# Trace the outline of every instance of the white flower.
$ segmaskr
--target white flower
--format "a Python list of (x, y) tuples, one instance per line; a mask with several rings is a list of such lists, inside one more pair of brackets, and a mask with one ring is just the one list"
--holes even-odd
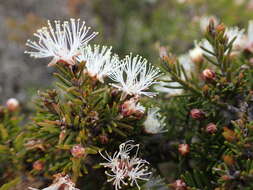
[[(243, 50), (243, 49), (245, 46), (246, 40), (243, 28), (241, 31), (238, 27), (230, 27), (232, 28), (227, 28), (225, 31), (225, 35), (227, 36), (228, 40), (228, 42), (230, 42), (234, 39), (235, 39), (232, 46), (232, 53), (235, 54), (239, 51)], [(197, 44), (195, 44), (195, 47), (202, 47), (209, 51), (204, 51), (203, 49), (203, 54), (210, 56), (214, 56), (211, 54), (214, 53), (214, 50), (212, 46), (208, 40), (207, 39), (203, 39)], [(227, 54), (228, 52), (229, 51), (224, 52)]]
[(88, 74), (92, 77), (96, 78), (97, 79), (101, 82), (103, 83), (104, 81), (104, 77), (107, 76), (120, 66), (121, 64), (117, 55), (112, 56), (111, 47), (102, 46), (101, 49), (99, 45), (94, 45), (94, 49), (89, 45), (82, 50), (81, 55), (77, 57), (77, 60), (81, 62), (81, 61), (85, 61)]
[(187, 76), (190, 76), (192, 72), (193, 72), (195, 68), (194, 69), (194, 64), (190, 56), (186, 54), (182, 54), (184, 55), (180, 55), (178, 59), (179, 62), (183, 67), (185, 71)]
[(247, 34), (247, 38), (249, 43), (253, 44), (253, 20), (250, 20), (248, 26)]
[(67, 64), (74, 65), (75, 63), (75, 57), (80, 54), (80, 48), (86, 46), (87, 43), (97, 35), (97, 33), (93, 32), (89, 34), (90, 28), (85, 25), (85, 22), (80, 23), (80, 19), (74, 20), (76, 19), (70, 19), (71, 22), (65, 21), (62, 25), (60, 21), (55, 21), (55, 26), (54, 28), (48, 20), (48, 27), (44, 27), (39, 30), (33, 35), (38, 38), (38, 42), (34, 41), (28, 40), (26, 44), (29, 47), (33, 49), (33, 51), (25, 51), (25, 53), (30, 54), (31, 57), (40, 58), (44, 58), (51, 57), (53, 58), (49, 65), (50, 67), (60, 61), (66, 62)]
[(189, 55), (191, 59), (194, 63), (198, 63), (202, 61), (203, 59), (203, 50), (197, 45), (195, 45), (195, 47), (193, 49), (189, 50)]
[[(202, 47), (207, 50), (209, 51), (207, 52), (207, 51), (202, 50), (202, 53), (209, 56), (212, 56), (212, 54), (211, 53), (215, 53), (214, 52), (214, 50), (212, 46), (208, 40), (207, 39), (203, 39), (197, 44), (196, 42), (195, 47)], [(209, 54), (208, 52), (210, 52), (212, 52), (210, 53)]]
[(140, 185), (139, 187), (138, 182), (137, 180), (141, 180), (148, 181), (147, 175), (149, 175), (152, 173), (147, 171), (149, 170), (149, 169), (146, 164), (148, 164), (148, 162), (144, 160), (133, 160), (129, 160), (133, 162), (129, 164), (130, 166), (135, 165), (135, 167), (134, 167), (129, 171), (128, 175), (131, 182), (130, 185), (133, 186), (135, 184), (138, 188), (139, 189), (140, 189)]
[(244, 4), (245, 2), (245, 0), (234, 0), (234, 2), (236, 5), (240, 5), (239, 6)]
[[(159, 79), (166, 81), (171, 81), (169, 82), (165, 82), (161, 81), (157, 83), (157, 85), (153, 88), (157, 91), (161, 92), (168, 93), (169, 96), (172, 96), (182, 94), (183, 90), (182, 86), (177, 82), (174, 82), (172, 81), (170, 76), (163, 76)], [(187, 77), (191, 77), (194, 70), (194, 64), (192, 61), (192, 60), (189, 55), (185, 54), (184, 54), (180, 56), (179, 56), (178, 60), (180, 65), (182, 65), (185, 71), (185, 73)], [(186, 80), (186, 78), (183, 74), (183, 71), (181, 75), (182, 80)]]
[(19, 106), (19, 101), (18, 100), (14, 98), (11, 98), (7, 100), (6, 104), (7, 108), (9, 111), (13, 111), (17, 110), (17, 109)]
[(160, 70), (150, 65), (147, 60), (139, 56), (132, 57), (132, 55), (128, 55), (123, 61), (122, 59), (122, 66), (115, 70), (110, 74), (110, 78), (119, 84), (110, 84), (119, 90), (123, 91), (123, 97), (124, 97), (129, 94), (130, 95), (144, 95), (152, 97), (153, 96), (157, 94), (153, 92), (149, 92), (145, 91), (152, 85), (155, 84), (154, 80), (161, 74), (159, 74)]
[(237, 27), (230, 27), (232, 28), (228, 28), (225, 30), (225, 34), (227, 37), (229, 42), (233, 40), (235, 38), (236, 38), (234, 42), (233, 43), (233, 49), (234, 51), (241, 50), (245, 47), (245, 42), (246, 42), (245, 40), (244, 29), (241, 30)]
[[(75, 184), (73, 183), (68, 175), (67, 175), (63, 177), (62, 176), (55, 179), (55, 180), (52, 185), (51, 185), (48, 187), (41, 189), (44, 190), (57, 190), (61, 189), (66, 190), (80, 190), (77, 188), (75, 188)], [(30, 190), (40, 190), (38, 189), (29, 187)]]
[(202, 32), (206, 32), (207, 28), (208, 27), (211, 20), (213, 21), (215, 26), (217, 26), (219, 22), (219, 20), (214, 16), (203, 16), (200, 18), (199, 25), (200, 23), (200, 28)]
[[(140, 187), (138, 183), (138, 180), (144, 180), (148, 181), (149, 180), (149, 176), (152, 172), (148, 172), (148, 168), (147, 166), (149, 163), (145, 160), (138, 158), (137, 156), (139, 148), (139, 144), (131, 144), (135, 141), (130, 140), (126, 142), (119, 145), (119, 151), (114, 153), (115, 154), (111, 157), (106, 151), (106, 156), (100, 153), (103, 158), (108, 162), (106, 163), (101, 163), (103, 166), (110, 169), (110, 171), (106, 171), (105, 174), (109, 177), (108, 182), (112, 182), (116, 190), (122, 189), (122, 185), (126, 186), (127, 185), (129, 180), (131, 186), (136, 185), (138, 188), (140, 190)], [(134, 154), (131, 157), (133, 149), (136, 149)]]
[(250, 20), (248, 26), (247, 35), (245, 37), (245, 46), (244, 48), (249, 51), (252, 52), (253, 52), (253, 20)]
[(166, 125), (165, 120), (166, 118), (161, 116), (159, 112), (159, 108), (150, 108), (148, 111), (146, 121), (145, 119), (144, 126), (145, 132), (151, 134), (156, 134), (165, 132), (168, 131), (164, 129)]

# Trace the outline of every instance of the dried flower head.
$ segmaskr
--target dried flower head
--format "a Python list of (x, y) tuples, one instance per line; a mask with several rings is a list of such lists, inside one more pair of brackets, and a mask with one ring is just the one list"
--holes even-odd
[[(136, 185), (140, 190), (140, 187), (138, 183), (138, 180), (143, 180), (148, 181), (150, 176), (151, 172), (148, 172), (148, 168), (147, 166), (149, 163), (145, 160), (138, 158), (137, 156), (139, 148), (139, 144), (132, 144), (133, 142), (134, 141), (130, 140), (126, 142), (119, 145), (119, 151), (114, 153), (112, 157), (106, 152), (105, 151), (106, 156), (100, 153), (103, 158), (108, 162), (100, 164), (107, 168), (110, 170), (105, 172), (108, 177), (109, 177), (108, 182), (112, 182), (115, 188), (115, 190), (121, 189), (122, 185), (127, 186), (128, 184), (131, 186)], [(132, 152), (135, 152), (132, 157)]]
[(48, 23), (48, 27), (44, 27), (38, 30), (34, 35), (38, 40), (38, 42), (34, 41), (28, 40), (26, 45), (34, 50), (29, 51), (25, 51), (25, 53), (30, 54), (31, 57), (39, 58), (43, 58), (52, 57), (52, 61), (47, 66), (51, 66), (55, 64), (60, 61), (64, 62), (70, 65), (74, 65), (76, 61), (75, 60), (76, 56), (80, 55), (80, 48), (86, 46), (89, 41), (94, 38), (98, 34), (95, 32), (90, 33), (90, 27), (87, 27), (83, 21), (81, 24), (80, 19), (74, 20), (76, 19), (70, 19), (70, 22), (68, 21), (63, 22), (63, 24), (59, 21), (55, 21), (55, 26), (54, 28), (49, 20)]
[(151, 134), (155, 134), (162, 133), (168, 131), (165, 128), (166, 125), (165, 120), (166, 118), (161, 116), (159, 112), (159, 108), (150, 108), (148, 111), (146, 120), (144, 122), (144, 129), (146, 133)]
[[(41, 189), (44, 190), (80, 190), (77, 188), (75, 188), (75, 184), (73, 183), (68, 175), (64, 176), (60, 175), (57, 175), (55, 180), (54, 180), (53, 184), (48, 187)], [(37, 190), (39, 189), (29, 187), (30, 190)]]
[(111, 47), (107, 48), (109, 47), (104, 46), (100, 47), (99, 45), (94, 45), (93, 49), (90, 45), (83, 49), (80, 56), (77, 57), (78, 61), (85, 61), (88, 75), (98, 80), (103, 83), (104, 81), (104, 77), (108, 76), (111, 73), (121, 65), (121, 63), (117, 55), (112, 56)]
[(152, 85), (155, 84), (154, 80), (158, 77), (160, 76), (160, 71), (156, 68), (149, 64), (147, 60), (137, 55), (137, 56), (133, 57), (132, 54), (127, 56), (126, 57), (122, 62), (122, 66), (115, 70), (110, 74), (110, 78), (114, 81), (118, 83), (116, 84), (110, 84), (114, 87), (117, 88), (122, 91), (123, 91), (123, 96), (121, 97), (126, 97), (126, 95), (144, 95), (152, 97), (153, 96), (157, 94), (153, 92), (149, 92), (145, 91)]

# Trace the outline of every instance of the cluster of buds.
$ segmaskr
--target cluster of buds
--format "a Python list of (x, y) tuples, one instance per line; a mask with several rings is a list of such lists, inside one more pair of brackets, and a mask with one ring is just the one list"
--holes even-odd
[[(149, 163), (145, 160), (138, 158), (137, 156), (139, 148), (139, 144), (132, 144), (132, 140), (127, 141), (127, 142), (120, 144), (119, 149), (119, 151), (114, 153), (112, 157), (106, 152), (105, 151), (106, 155), (105, 157), (100, 151), (101, 156), (107, 161), (106, 163), (102, 163), (100, 164), (106, 168), (108, 168), (111, 170), (105, 172), (108, 177), (109, 177), (108, 182), (113, 182), (113, 184), (115, 188), (115, 190), (121, 189), (123, 184), (125, 186), (129, 185), (128, 184), (128, 180), (130, 182), (130, 186), (136, 185), (138, 188), (140, 190), (140, 187), (137, 180), (143, 180), (148, 181), (150, 176), (151, 172), (148, 172), (148, 168), (147, 166)], [(135, 152), (132, 157), (130, 155), (133, 150), (135, 150)]]
[(130, 99), (125, 101), (120, 107), (120, 112), (124, 117), (128, 117), (132, 115), (138, 118), (140, 118), (144, 115), (145, 109), (145, 108), (138, 103), (139, 98), (138, 97), (134, 97)]
[[(77, 188), (75, 188), (75, 184), (73, 183), (68, 175), (58, 174), (54, 176), (55, 178), (55, 179), (51, 185), (50, 186), (43, 189), (41, 190), (80, 190)], [(29, 187), (30, 190), (40, 190), (38, 189)]]
[(71, 149), (71, 153), (73, 157), (77, 158), (81, 158), (85, 156), (86, 154), (85, 148), (80, 144), (76, 145), (74, 145)]

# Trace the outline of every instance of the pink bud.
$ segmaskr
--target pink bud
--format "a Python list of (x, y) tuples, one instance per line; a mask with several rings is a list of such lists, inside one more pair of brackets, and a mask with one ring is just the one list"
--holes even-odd
[(171, 185), (174, 190), (187, 190), (187, 188), (186, 184), (183, 180), (179, 179), (177, 180)]
[(84, 156), (85, 156), (86, 152), (85, 154), (85, 148), (80, 144), (76, 145), (74, 145), (71, 150), (71, 155), (72, 153), (73, 157), (80, 158)]
[(141, 106), (137, 103), (138, 101), (138, 99), (136, 98), (131, 98), (131, 99), (126, 101), (121, 105), (120, 110), (121, 114), (125, 117), (127, 117), (131, 115), (135, 115), (133, 116), (140, 118), (143, 116), (145, 109), (145, 108)]
[(34, 169), (38, 171), (39, 171), (43, 170), (44, 166), (44, 162), (40, 160), (38, 160), (34, 162), (33, 165), (33, 169)]
[(214, 80), (215, 76), (216, 76), (215, 73), (215, 72), (210, 69), (205, 69), (202, 73), (202, 78), (205, 80)]
[(198, 109), (192, 109), (190, 113), (191, 117), (194, 119), (195, 119), (199, 120), (204, 118), (205, 116), (204, 112), (202, 110)]
[(206, 132), (211, 133), (211, 134), (216, 132), (217, 130), (217, 126), (213, 123), (209, 123), (206, 127), (206, 129), (205, 127)]

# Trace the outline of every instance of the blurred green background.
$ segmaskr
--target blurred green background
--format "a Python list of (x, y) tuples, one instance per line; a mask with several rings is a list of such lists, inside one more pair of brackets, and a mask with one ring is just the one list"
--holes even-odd
[(0, 0), (0, 98), (0, 102), (4, 102), (9, 97), (16, 97), (22, 102), (29, 100), (35, 93), (39, 89), (49, 86), (52, 81), (51, 73), (54, 69), (46, 67), (47, 62), (44, 60), (34, 60), (23, 53), (25, 49), (25, 41), (29, 38), (31, 38), (34, 31), (44, 25), (48, 19), (53, 20), (57, 19), (62, 20), (70, 19), (70, 17), (79, 18), (86, 21), (92, 28), (100, 33), (98, 37), (92, 42), (106, 45), (113, 46), (115, 52), (122, 57), (131, 52), (142, 55), (154, 63), (159, 62), (159, 47), (164, 46), (168, 47), (170, 51), (178, 55), (188, 53), (188, 50), (194, 46), (194, 40), (200, 40), (203, 35), (201, 31), (200, 22), (206, 16), (215, 16), (221, 21), (230, 26), (236, 25), (240, 27), (246, 27), (249, 19), (253, 19), (253, 0), (137, 0)]

